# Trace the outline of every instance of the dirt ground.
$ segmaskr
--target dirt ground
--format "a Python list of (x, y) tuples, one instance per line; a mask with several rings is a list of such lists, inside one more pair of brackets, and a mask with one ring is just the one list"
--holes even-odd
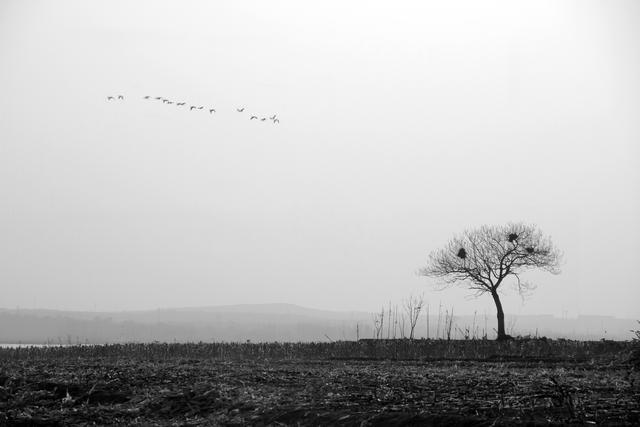
[(629, 365), (587, 361), (577, 363), (562, 361), (451, 361), (265, 360), (224, 361), (208, 359), (177, 359), (160, 361), (90, 358), (44, 360), (2, 360), (0, 366), (0, 424), (10, 425), (298, 425), (390, 426), (399, 425), (464, 425), (468, 426), (576, 424), (614, 425), (640, 425), (640, 374)]

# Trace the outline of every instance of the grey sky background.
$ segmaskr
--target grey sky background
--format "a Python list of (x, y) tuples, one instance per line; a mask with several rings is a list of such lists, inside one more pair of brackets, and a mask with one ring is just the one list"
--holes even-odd
[[(317, 308), (344, 310), (374, 310), (384, 303), (422, 292), (433, 307), (441, 303), (461, 314), (495, 310), (491, 298), (466, 299), (464, 290), (433, 291), (434, 281), (415, 275), (430, 253), (466, 227), (520, 221), (537, 224), (565, 254), (562, 275), (529, 273), (539, 288), (524, 302), (511, 290), (503, 302), (507, 313), (597, 314), (639, 318), (640, 195), (640, 3), (636, 1), (457, 1), (421, 2), (329, 1), (138, 2), (122, 1), (0, 1), (0, 13), (0, 306), (92, 310), (120, 310), (244, 303), (286, 302)], [(215, 116), (141, 99), (145, 94), (216, 108)], [(280, 117), (280, 125), (249, 121), (247, 113)], [(106, 102), (106, 96), (124, 94), (125, 101)]]

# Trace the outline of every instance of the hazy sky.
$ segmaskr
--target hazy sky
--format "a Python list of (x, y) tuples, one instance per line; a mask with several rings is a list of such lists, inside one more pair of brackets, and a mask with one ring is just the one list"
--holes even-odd
[[(515, 221), (536, 223), (565, 254), (562, 275), (528, 274), (539, 289), (524, 303), (511, 291), (503, 302), (508, 313), (601, 314), (640, 318), (640, 244), (640, 1), (422, 1), (412, 2), (338, 1), (0, 1), (0, 306), (111, 310), (246, 303), (285, 302), (326, 309), (373, 310), (389, 300), (399, 301), (410, 293), (424, 292), (432, 307), (440, 302), (461, 313), (494, 312), (492, 299), (468, 300), (464, 291), (434, 292), (432, 280), (415, 275), (431, 252), (464, 228)], [(216, 115), (141, 99), (145, 94), (216, 108)], [(249, 114), (280, 117), (279, 125), (249, 119)], [(108, 102), (105, 97), (120, 94), (126, 100)]]

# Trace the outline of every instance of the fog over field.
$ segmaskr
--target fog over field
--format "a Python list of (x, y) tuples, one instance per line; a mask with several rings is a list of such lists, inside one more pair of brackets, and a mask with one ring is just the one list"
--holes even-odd
[(0, 0), (0, 425), (397, 426), (640, 425), (640, 244), (640, 0), (332, 0), (314, 1), (278, 0)]
[[(95, 344), (133, 342), (273, 342), (323, 342), (375, 338), (372, 313), (316, 310), (288, 304), (266, 304), (207, 307), (129, 312), (69, 312), (49, 310), (0, 310), (0, 343), (47, 344)], [(629, 340), (634, 336), (630, 330), (638, 327), (635, 319), (619, 319), (608, 316), (579, 316), (575, 318), (561, 318), (548, 316), (508, 316), (507, 331), (514, 336), (561, 338), (587, 340)], [(429, 320), (424, 313), (417, 321), (414, 338), (471, 339), (494, 338), (496, 325), (494, 312), (469, 316), (454, 316), (448, 329), (447, 312), (443, 309), (439, 316), (432, 306)], [(407, 321), (403, 329), (400, 323), (385, 326), (382, 338), (409, 338), (409, 325)]]
[[(436, 291), (440, 280), (417, 275), (430, 253), (467, 228), (516, 222), (537, 225), (563, 253), (559, 276), (533, 270), (521, 276), (538, 287), (523, 300), (513, 289), (515, 279), (503, 285), (506, 316), (550, 315), (558, 319), (594, 316), (639, 319), (640, 195), (640, 3), (636, 1), (404, 1), (298, 2), (289, 0), (220, 2), (3, 0), (0, 4), (0, 305), (9, 312), (42, 309), (91, 312), (116, 318), (111, 312), (248, 304), (292, 304), (322, 310), (368, 313), (421, 293), (432, 307), (454, 307), (456, 316), (486, 315), (495, 322), (495, 303), (486, 295), (474, 300), (465, 288)], [(602, 338), (602, 327), (588, 331)]]

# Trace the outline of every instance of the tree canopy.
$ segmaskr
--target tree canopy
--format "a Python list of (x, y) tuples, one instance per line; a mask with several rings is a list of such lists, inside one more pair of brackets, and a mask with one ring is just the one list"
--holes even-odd
[(529, 269), (542, 269), (557, 275), (560, 271), (561, 253), (545, 235), (534, 225), (519, 223), (511, 223), (503, 226), (484, 226), (471, 230), (467, 230), (451, 239), (446, 246), (431, 253), (426, 267), (420, 270), (421, 275), (438, 278), (446, 285), (460, 284), (466, 286), (478, 295), (488, 293), (492, 295), (498, 311), (498, 339), (503, 339), (507, 337), (504, 331), (504, 315), (498, 293), (499, 287), (512, 275), (521, 294), (535, 287), (521, 280), (520, 274)]

